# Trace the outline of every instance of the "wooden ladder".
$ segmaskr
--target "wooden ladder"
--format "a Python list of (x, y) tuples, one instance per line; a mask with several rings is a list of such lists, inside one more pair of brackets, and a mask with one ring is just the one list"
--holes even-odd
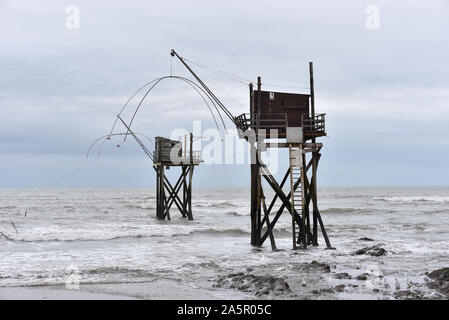
[[(304, 211), (304, 192), (303, 188), (304, 184), (304, 178), (302, 174), (303, 170), (303, 158), (302, 156), (303, 152), (302, 145), (296, 146), (289, 144), (289, 160), (290, 175), (291, 195), (292, 219), (292, 229), (293, 249), (296, 249), (299, 241), (299, 236), (303, 235), (302, 242), (304, 247), (307, 247), (307, 242), (304, 238), (305, 233), (304, 218), (305, 220)], [(301, 227), (296, 219), (296, 214), (300, 214), (302, 219), (301, 220), (303, 225)], [(295, 188), (296, 183), (298, 185), (296, 189)]]

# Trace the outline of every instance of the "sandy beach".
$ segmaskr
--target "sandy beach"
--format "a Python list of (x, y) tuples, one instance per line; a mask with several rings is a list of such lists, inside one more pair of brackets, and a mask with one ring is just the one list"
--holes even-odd
[[(148, 300), (155, 299), (169, 300), (173, 299), (180, 300), (192, 300), (196, 299), (200, 300), (215, 299), (233, 299), (218, 289), (214, 294), (205, 294), (197, 291), (189, 284), (166, 280), (161, 281), (156, 281), (137, 283), (119, 283), (97, 284), (81, 284), (79, 289), (67, 289), (65, 285), (37, 286), (7, 287), (0, 287), (0, 300), (135, 300), (144, 299)], [(240, 294), (236, 292), (234, 299), (248, 299), (248, 295)]]
[(24, 287), (4, 288), (0, 288), (0, 300), (131, 300), (136, 298), (126, 296), (91, 292), (80, 290), (69, 290), (61, 286), (38, 286), (34, 287)]

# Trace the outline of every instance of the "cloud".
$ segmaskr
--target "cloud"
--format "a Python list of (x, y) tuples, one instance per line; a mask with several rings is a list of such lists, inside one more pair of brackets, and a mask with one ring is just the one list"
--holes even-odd
[[(380, 11), (380, 30), (368, 30), (365, 25), (367, 1), (296, 1), (228, 1), (219, 3), (210, 1), (114, 1), (74, 1), (80, 9), (80, 30), (67, 30), (65, 9), (72, 1), (0, 1), (0, 108), (2, 112), (0, 131), (0, 173), (2, 186), (42, 186), (41, 179), (54, 178), (80, 163), (90, 142), (108, 132), (117, 113), (131, 94), (145, 82), (170, 73), (189, 76), (184, 67), (168, 55), (171, 48), (195, 62), (214, 67), (253, 81), (261, 74), (265, 89), (308, 91), (308, 61), (314, 61), (317, 111), (327, 113), (329, 139), (325, 140), (321, 168), (323, 184), (421, 184), (444, 184), (449, 177), (440, 162), (448, 158), (447, 139), (449, 73), (448, 8), (446, 1), (376, 1)], [(190, 129), (192, 120), (202, 120), (207, 128), (215, 125), (200, 97), (186, 85), (169, 80), (157, 87), (143, 106), (136, 119), (136, 129), (150, 135), (169, 135), (170, 131), (180, 127)], [(127, 156), (111, 144), (103, 159), (105, 163), (100, 170), (78, 178), (73, 175), (66, 185), (119, 185), (146, 184), (140, 178), (144, 166), (138, 149), (130, 148)], [(195, 65), (196, 70), (235, 115), (248, 111), (248, 87)], [(247, 184), (247, 167), (214, 167), (199, 169), (205, 172), (198, 180), (200, 184)], [(23, 160), (1, 166), (1, 161), (85, 142), (85, 147), (46, 155), (43, 161)], [(113, 170), (113, 164), (128, 168), (126, 172)], [(124, 115), (130, 118), (135, 102)], [(424, 178), (418, 173), (423, 170), (428, 173)], [(216, 175), (213, 180), (208, 178), (214, 171)], [(388, 173), (384, 180), (378, 178)]]

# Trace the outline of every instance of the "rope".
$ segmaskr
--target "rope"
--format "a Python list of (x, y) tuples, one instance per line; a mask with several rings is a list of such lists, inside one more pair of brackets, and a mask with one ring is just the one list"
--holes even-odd
[(245, 108), (248, 106), (243, 105), (240, 101), (230, 94), (217, 84), (217, 82), (205, 76), (201, 73), (198, 73), (202, 76), (200, 77), (204, 79), (209, 83), (212, 83), (212, 87), (218, 90), (228, 97), (241, 106), (241, 107)]
[[(251, 81), (236, 75), (220, 70), (216, 68), (204, 65), (193, 61), (184, 57), (181, 58), (201, 68), (209, 70), (228, 79), (244, 84), (247, 86), (253, 81)], [(305, 89), (310, 90), (310, 86), (293, 86), (278, 84), (262, 83), (262, 85), (285, 88), (300, 89)]]
[(172, 50), (171, 51), (170, 55), (174, 56), (176, 55), (183, 65), (184, 65), (197, 81), (204, 89), (207, 93), (209, 97), (214, 100), (221, 109), (230, 120), (235, 124), (235, 119), (233, 115), (231, 113), (207, 86), (199, 77), (190, 67), (185, 61), (185, 60), (176, 53), (176, 51)]
[(29, 155), (29, 156), (20, 157), (12, 159), (1, 161), (0, 162), (1, 163), (7, 163), (19, 161), (24, 160), (32, 159), (36, 157), (42, 156), (48, 154), (57, 152), (61, 151), (75, 148), (79, 146), (87, 144), (88, 142), (86, 143), (82, 143), (70, 146), (60, 148), (42, 152)]
[(139, 145), (150, 159), (153, 161), (154, 159), (151, 153), (148, 149), (140, 140), (136, 135), (119, 115), (118, 118), (123, 124), (127, 129), (128, 131), (134, 138)]
[[(226, 126), (219, 110), (215, 103), (212, 99), (204, 90), (204, 89), (199, 86), (192, 81), (186, 78), (177, 76), (166, 76), (154, 80), (151, 82), (155, 82), (147, 91), (142, 98), (137, 106), (129, 123), (128, 126), (131, 127), (133, 121), (137, 113), (146, 97), (155, 86), (161, 81), (168, 78), (179, 79), (187, 83), (199, 93), (203, 100), (206, 104), (213, 118), (218, 130), (221, 134), (218, 123), (217, 122), (215, 116), (210, 108), (210, 107), (206, 100), (197, 89), (201, 91), (207, 96), (214, 106), (220, 118), (224, 128), (226, 131)], [(125, 141), (127, 136), (126, 135), (124, 139)], [(115, 121), (113, 129), (116, 123)], [(119, 112), (119, 117), (121, 114)]]
[(252, 82), (236, 75), (211, 67), (203, 65), (186, 58), (182, 57), (184, 60), (189, 62), (201, 68), (203, 68), (222, 76), (228, 79), (238, 82), (247, 86)]
[[(93, 141), (88, 150), (86, 154), (86, 159), (88, 158), (91, 150), (97, 142), (104, 138), (107, 138), (104, 140), (111, 140), (109, 139), (113, 136), (123, 136), (127, 134), (128, 133), (116, 133), (109, 135), (105, 135), (100, 137)], [(147, 136), (141, 133), (139, 133), (135, 132), (136, 135), (140, 135), (144, 137), (154, 145), (154, 142)], [(100, 151), (98, 156), (99, 158), (100, 156)]]
[[(146, 87), (150, 85), (152, 83), (158, 80), (159, 79), (154, 79), (144, 85), (132, 94), (130, 98), (127, 101), (122, 107), (119, 113), (119, 115), (123, 112), (126, 107), (135, 96)], [(116, 124), (118, 122), (118, 118), (116, 118), (111, 129), (110, 134), (112, 134)]]
[(284, 88), (301, 89), (305, 89), (310, 90), (310, 87), (306, 86), (291, 86), (279, 84), (262, 83), (262, 85), (276, 87)]
[(94, 160), (89, 162), (90, 161), (87, 161), (80, 166), (76, 167), (76, 168), (65, 175), (61, 178), (57, 180), (49, 186), (46, 187), (49, 188), (54, 187), (56, 186), (67, 180), (69, 178), (82, 171), (92, 164), (96, 163), (97, 159)]

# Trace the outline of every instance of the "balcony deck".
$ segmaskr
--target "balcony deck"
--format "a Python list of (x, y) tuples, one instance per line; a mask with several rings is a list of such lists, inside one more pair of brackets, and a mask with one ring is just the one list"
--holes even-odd
[[(243, 130), (252, 129), (266, 130), (266, 138), (277, 138), (282, 139), (286, 138), (286, 127), (302, 127), (303, 129), (304, 141), (319, 137), (326, 136), (325, 127), (325, 114), (315, 114), (313, 117), (308, 114), (301, 114), (301, 121), (298, 123), (288, 123), (287, 113), (266, 113), (256, 114), (244, 113), (235, 118), (235, 120), (239, 128)], [(271, 136), (273, 132), (269, 130), (277, 130), (276, 136)]]
[(156, 157), (156, 152), (154, 152), (154, 160), (155, 158), (154, 164), (158, 164), (166, 166), (173, 166), (194, 165), (198, 165), (203, 161), (201, 158), (201, 151), (192, 151), (192, 156), (189, 151), (183, 152), (179, 155), (176, 155), (172, 158), (170, 153), (163, 153), (163, 156)]

